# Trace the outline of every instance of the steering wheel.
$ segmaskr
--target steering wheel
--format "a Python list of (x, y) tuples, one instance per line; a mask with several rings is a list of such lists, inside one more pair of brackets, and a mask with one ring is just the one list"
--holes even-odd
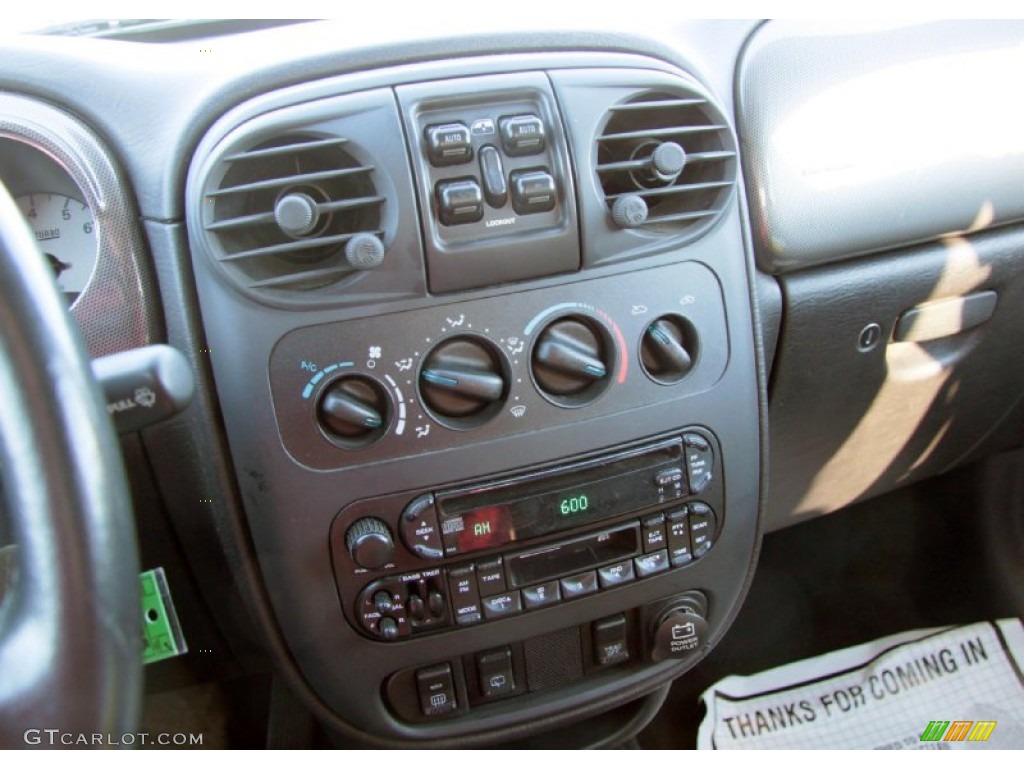
[(14, 578), (0, 606), (0, 746), (118, 745), (122, 734), (135, 733), (141, 700), (142, 619), (138, 583), (138, 557), (130, 496), (120, 451), (103, 399), (91, 373), (86, 353), (50, 271), (7, 190), (0, 183), (0, 508), (5, 512), (17, 552)]

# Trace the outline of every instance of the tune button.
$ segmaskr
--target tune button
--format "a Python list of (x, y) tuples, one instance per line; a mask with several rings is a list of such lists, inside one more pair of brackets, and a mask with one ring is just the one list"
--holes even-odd
[(696, 433), (687, 433), (684, 437), (685, 452), (687, 465), (687, 470), (691, 492), (695, 494), (704, 490), (710, 483), (713, 475), (714, 465), (714, 456), (710, 445), (706, 439)]

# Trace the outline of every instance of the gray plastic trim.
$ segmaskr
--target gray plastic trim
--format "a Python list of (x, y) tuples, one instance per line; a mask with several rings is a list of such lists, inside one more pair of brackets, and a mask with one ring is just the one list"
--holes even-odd
[(978, 231), (1024, 218), (1021, 180), (1024, 176), (1024, 113), (1012, 86), (1022, 70), (1021, 45), (1024, 40), (1024, 22), (949, 22), (885, 25), (788, 21), (766, 24), (756, 33), (742, 61), (738, 77), (739, 122), (760, 265), (769, 272), (780, 273), (935, 238), (946, 233)]

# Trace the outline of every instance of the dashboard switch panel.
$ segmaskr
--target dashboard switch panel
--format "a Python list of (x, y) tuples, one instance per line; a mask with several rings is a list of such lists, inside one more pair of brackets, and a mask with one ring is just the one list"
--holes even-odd
[(412, 147), (413, 164), (421, 205), (430, 290), (439, 293), (577, 271), (581, 266), (574, 183), (571, 175), (566, 135), (549, 80), (541, 73), (521, 73), (412, 84), (396, 88)]

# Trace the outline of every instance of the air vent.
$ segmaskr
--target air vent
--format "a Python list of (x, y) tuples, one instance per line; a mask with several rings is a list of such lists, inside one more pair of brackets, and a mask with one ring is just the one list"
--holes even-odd
[(363, 268), (375, 266), (383, 256), (381, 214), (385, 199), (374, 186), (374, 166), (360, 163), (350, 151), (348, 139), (303, 133), (286, 135), (225, 156), (209, 179), (204, 197), (204, 227), (215, 245), (214, 254), (225, 270), (245, 288), (262, 292), (309, 291), (324, 288)]
[(643, 92), (611, 108), (597, 144), (597, 172), (609, 212), (616, 226), (668, 235), (697, 237), (716, 221), (732, 194), (736, 175), (736, 151), (731, 132), (724, 117), (714, 105), (696, 91), (673, 89)]

